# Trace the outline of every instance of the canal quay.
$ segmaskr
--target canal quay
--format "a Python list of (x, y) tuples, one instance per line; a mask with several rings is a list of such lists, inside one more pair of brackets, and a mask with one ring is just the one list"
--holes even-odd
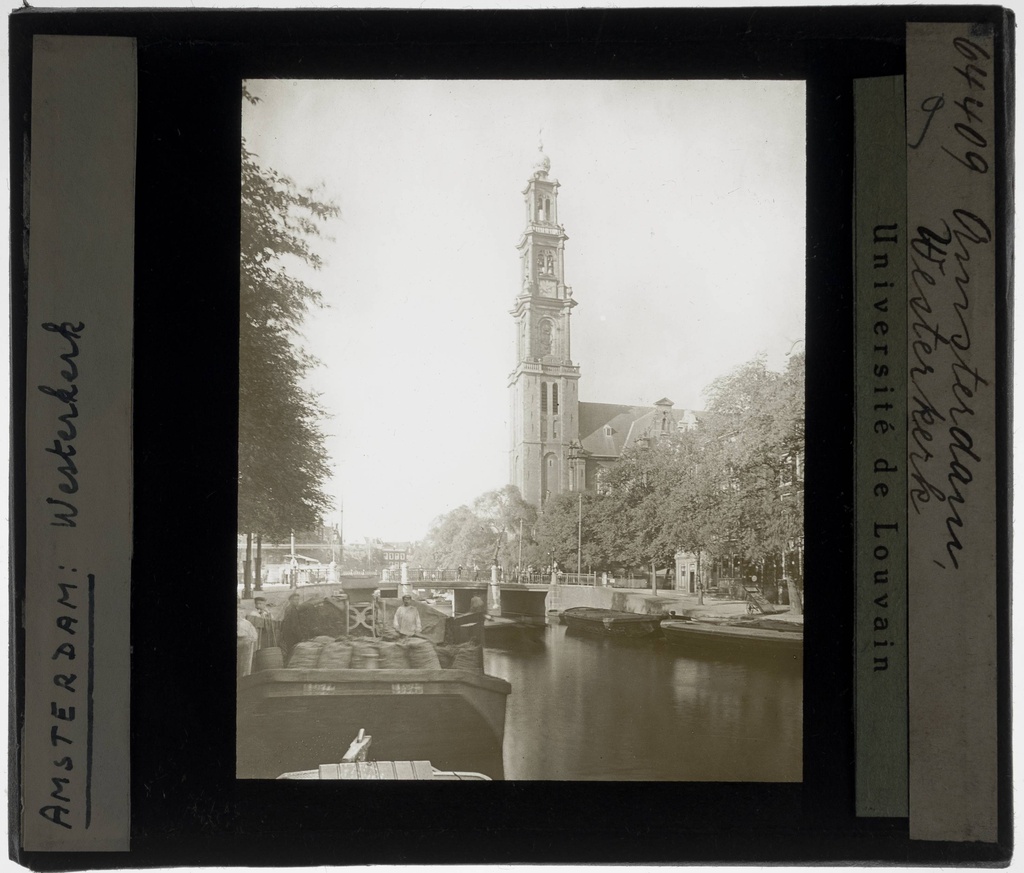
[[(483, 751), (469, 762), (492, 778), (512, 780), (787, 782), (802, 780), (803, 657), (778, 657), (755, 646), (675, 646), (662, 631), (640, 637), (582, 632), (560, 616), (580, 606), (660, 619), (668, 616), (699, 627), (756, 619), (749, 601), (665, 591), (624, 590), (602, 585), (532, 585), (465, 583), (462, 587), (426, 588), (421, 583), (404, 586), (367, 578), (358, 585), (268, 586), (262, 593), (278, 610), (296, 590), (303, 601), (344, 598), (350, 622), (369, 627), (374, 593), (378, 605), (408, 591), (424, 614), (463, 615), (474, 596), (486, 602), (487, 621), (482, 652), (482, 682), (507, 683), (503, 730), (489, 763)], [(466, 770), (467, 750), (486, 730), (474, 712), (454, 713), (441, 691), (432, 701), (384, 695), (375, 745), (378, 759), (398, 749), (408, 728), (436, 769)], [(257, 737), (263, 763), (278, 761), (279, 773), (261, 772), (259, 778), (333, 762), (345, 751), (314, 735), (303, 743), (326, 760), (303, 759), (276, 748), (269, 736)], [(803, 616), (784, 613), (763, 617), (761, 624), (775, 620), (789, 628), (802, 627)], [(404, 679), (394, 687), (407, 692), (419, 686)], [(500, 609), (503, 603), (519, 609), (514, 620)], [(251, 610), (251, 600), (239, 601), (239, 617)], [(520, 635), (505, 633), (515, 624), (528, 630)], [(250, 731), (240, 708), (239, 732)], [(294, 731), (283, 730), (280, 742), (287, 745)], [(434, 722), (430, 703), (446, 720)], [(532, 616), (522, 616), (524, 602), (529, 603)], [(395, 703), (422, 708), (391, 709)], [(320, 733), (333, 732), (325, 721)]]

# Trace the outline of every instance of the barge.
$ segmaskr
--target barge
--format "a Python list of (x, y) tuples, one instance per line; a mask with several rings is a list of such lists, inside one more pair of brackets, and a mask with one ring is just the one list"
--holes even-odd
[(574, 607), (560, 613), (560, 619), (569, 629), (591, 634), (602, 635), (637, 637), (653, 636), (657, 634), (663, 616), (621, 612), (608, 609), (588, 607)]
[(504, 777), (502, 757), (506, 704), (512, 686), (504, 680), (472, 669), (361, 669), (281, 668), (261, 671), (237, 680), (237, 778), (276, 779), (281, 773), (311, 770), (325, 761), (340, 761), (350, 737), (362, 729), (378, 737), (376, 751), (382, 759), (394, 761), (429, 760), (435, 768), (446, 771), (474, 771), (498, 780)]
[(667, 642), (683, 647), (693, 654), (748, 654), (773, 657), (786, 660), (800, 660), (803, 654), (803, 628), (798, 623), (779, 620), (755, 619), (738, 619), (724, 622), (713, 622), (697, 620), (669, 620), (661, 622), (661, 630)]

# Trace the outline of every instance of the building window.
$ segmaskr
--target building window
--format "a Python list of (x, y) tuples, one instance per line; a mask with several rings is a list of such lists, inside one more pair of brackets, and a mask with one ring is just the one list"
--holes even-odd
[(552, 403), (551, 405), (553, 414), (559, 414), (559, 408), (558, 383), (552, 383)]
[(559, 429), (557, 420), (552, 420), (552, 439), (559, 439)]
[(548, 410), (548, 394), (547, 396), (548, 383), (542, 381), (541, 386), (541, 391), (540, 406), (541, 414), (546, 414)]

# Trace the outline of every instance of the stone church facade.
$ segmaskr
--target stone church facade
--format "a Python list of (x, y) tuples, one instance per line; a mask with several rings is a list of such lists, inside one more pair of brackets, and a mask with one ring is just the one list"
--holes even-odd
[(566, 231), (558, 221), (559, 182), (550, 176), (550, 161), (542, 152), (523, 191), (526, 211), (524, 229), (517, 246), (520, 254), (520, 290), (510, 311), (516, 329), (516, 365), (509, 377), (510, 409), (510, 483), (518, 487), (526, 500), (539, 507), (556, 494), (600, 488), (601, 471), (615, 464), (624, 450), (636, 444), (696, 424), (698, 412), (674, 409), (672, 401), (665, 397), (648, 407), (579, 401), (580, 368), (571, 355), (571, 313), (577, 302), (564, 278)]

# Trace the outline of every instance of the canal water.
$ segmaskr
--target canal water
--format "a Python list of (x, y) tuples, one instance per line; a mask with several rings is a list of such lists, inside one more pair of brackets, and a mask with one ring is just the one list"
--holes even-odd
[(800, 781), (802, 777), (802, 671), (799, 665), (771, 663), (763, 659), (723, 660), (692, 657), (663, 640), (624, 640), (578, 634), (562, 625), (550, 624), (545, 628), (544, 645), (522, 650), (486, 650), (485, 671), (509, 681), (513, 688), (507, 704), (504, 762), (506, 780)]

